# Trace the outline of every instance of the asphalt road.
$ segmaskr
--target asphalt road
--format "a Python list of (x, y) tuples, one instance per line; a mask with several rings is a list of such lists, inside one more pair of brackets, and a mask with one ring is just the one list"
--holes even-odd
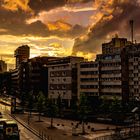
[[(20, 140), (40, 140), (40, 138), (39, 138), (31, 132), (26, 128), (17, 122), (18, 124), (18, 126), (20, 130)], [(8, 115), (8, 113), (10, 109), (10, 108), (0, 104), (0, 112), (2, 112), (3, 116), (3, 118), (10, 119), (14, 119), (10, 117), (12, 116)]]

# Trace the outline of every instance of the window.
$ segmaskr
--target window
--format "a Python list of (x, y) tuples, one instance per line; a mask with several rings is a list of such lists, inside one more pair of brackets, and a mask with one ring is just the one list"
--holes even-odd
[(64, 85), (63, 84), (62, 89), (66, 89), (66, 86)]
[(64, 81), (66, 81), (65, 77), (63, 80)]

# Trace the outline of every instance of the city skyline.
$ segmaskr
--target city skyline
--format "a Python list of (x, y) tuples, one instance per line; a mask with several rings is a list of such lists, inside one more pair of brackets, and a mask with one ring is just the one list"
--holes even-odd
[(18, 47), (25, 44), (29, 45), (31, 49), (31, 57), (38, 56), (65, 56), (72, 55), (83, 56), (91, 60), (95, 58), (96, 54), (101, 53), (101, 44), (109, 40), (116, 34), (122, 37), (127, 37), (130, 41), (130, 33), (129, 20), (132, 19), (134, 20), (134, 39), (139, 41), (139, 33), (140, 29), (138, 26), (140, 22), (138, 18), (139, 17), (140, 9), (139, 0), (133, 0), (135, 1), (127, 0), (68, 0), (64, 0), (58, 1), (54, 0), (50, 1), (46, 0), (6, 0), (0, 0), (0, 39), (1, 39), (0, 46), (0, 54), (3, 59), (7, 63), (9, 68), (13, 68), (15, 63), (14, 54), (14, 50)]

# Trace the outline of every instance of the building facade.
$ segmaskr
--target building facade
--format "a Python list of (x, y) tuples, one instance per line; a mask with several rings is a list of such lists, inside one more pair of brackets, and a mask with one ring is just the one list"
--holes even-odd
[(78, 70), (79, 72), (79, 87), (78, 94), (80, 97), (80, 94), (84, 94), (88, 96), (94, 97), (98, 96), (102, 98), (103, 97), (110, 99), (114, 98), (114, 96), (118, 98), (119, 99), (128, 100), (129, 96), (129, 75), (128, 64), (127, 53), (125, 50), (126, 46), (130, 45), (131, 47), (131, 42), (130, 42), (126, 40), (128, 39), (115, 37), (108, 43), (106, 43), (102, 44), (102, 54), (98, 54), (95, 61), (91, 62), (81, 62)]
[(7, 64), (4, 62), (6, 61), (0, 60), (0, 73), (6, 72), (7, 70)]
[(48, 65), (48, 97), (52, 99), (56, 104), (59, 98), (60, 98), (65, 107), (68, 108), (72, 105), (72, 103), (77, 101), (78, 96), (77, 95), (78, 91), (77, 86), (78, 88), (78, 83), (77, 68), (79, 67), (76, 65), (85, 59), (81, 57), (76, 57), (70, 56), (68, 57), (58, 58), (55, 60), (49, 62)]
[(125, 50), (125, 51), (127, 55), (126, 58), (127, 56), (128, 62), (128, 69), (129, 71), (128, 70), (129, 74), (128, 72), (129, 81), (128, 86), (129, 84), (129, 91), (130, 99), (133, 99), (140, 100), (140, 44), (134, 44), (132, 45), (128, 45)]
[(16, 68), (22, 63), (20, 62), (27, 61), (29, 59), (30, 55), (30, 49), (28, 45), (24, 45), (19, 47), (15, 50), (14, 56), (16, 57)]

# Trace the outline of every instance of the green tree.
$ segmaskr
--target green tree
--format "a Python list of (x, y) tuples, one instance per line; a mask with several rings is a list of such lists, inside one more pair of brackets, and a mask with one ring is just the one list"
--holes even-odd
[(38, 117), (38, 121), (41, 121), (41, 117), (40, 119), (41, 114), (43, 111), (45, 103), (45, 98), (44, 94), (40, 91), (37, 97), (37, 103)]
[(122, 105), (120, 100), (115, 96), (112, 101), (109, 107), (110, 112), (115, 113), (117, 112), (121, 112), (122, 110)]
[(85, 134), (85, 122), (87, 118), (87, 116), (91, 109), (88, 104), (88, 101), (86, 96), (82, 94), (81, 94), (79, 103), (78, 107), (78, 111), (79, 117), (82, 122), (82, 134)]
[(52, 102), (52, 99), (48, 99), (46, 100), (47, 104), (46, 102), (47, 107), (46, 105), (46, 111), (49, 118), (50, 116), (51, 121), (50, 124), (50, 128), (54, 128), (53, 124), (53, 120), (55, 116), (56, 116), (58, 112), (58, 108), (57, 105)]
[(22, 92), (21, 95), (21, 99), (20, 97), (21, 101), (20, 104), (23, 108), (24, 110), (26, 105), (27, 105), (28, 99), (29, 98), (27, 93), (26, 92)]
[(30, 115), (31, 117), (31, 113), (34, 106), (34, 98), (33, 91), (31, 91), (28, 93), (27, 104), (27, 108), (29, 109)]
[(109, 108), (110, 104), (110, 102), (106, 97), (102, 97), (104, 98), (101, 98), (101, 103), (99, 107), (100, 109), (99, 108), (100, 112), (105, 113), (109, 113), (110, 112)]
[(33, 91), (30, 91), (28, 94), (27, 102), (28, 114), (28, 125), (30, 123), (30, 119), (32, 111), (33, 108), (35, 104), (34, 103), (34, 98)]

